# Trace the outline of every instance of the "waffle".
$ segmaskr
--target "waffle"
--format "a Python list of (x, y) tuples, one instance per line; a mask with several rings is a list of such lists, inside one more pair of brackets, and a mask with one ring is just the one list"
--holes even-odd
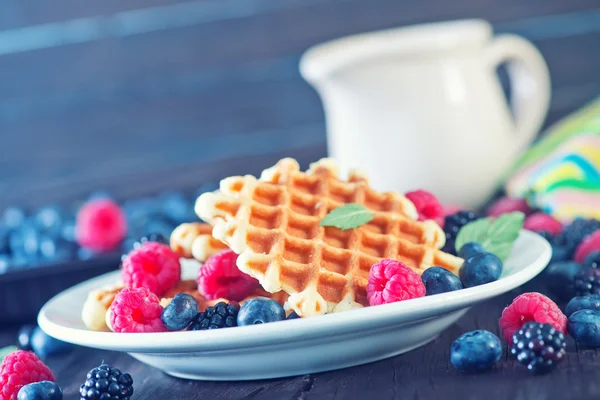
[(187, 258), (194, 258), (203, 263), (208, 257), (221, 251), (227, 249), (226, 245), (212, 236), (212, 227), (204, 223), (196, 222), (194, 223), (185, 223), (178, 226), (172, 233), (170, 239), (170, 243), (171, 249), (182, 257)]
[[(300, 316), (310, 316), (367, 306), (366, 287), (370, 266), (384, 258), (396, 259), (405, 263), (419, 274), (432, 265), (442, 266), (456, 274), (464, 260), (438, 250), (445, 244), (445, 232), (433, 221), (418, 222), (415, 206), (403, 196), (393, 193), (381, 193), (371, 189), (364, 174), (351, 171), (348, 181), (339, 180), (337, 167), (331, 159), (325, 159), (313, 164), (307, 172), (301, 172), (298, 163), (292, 159), (283, 159), (273, 167), (263, 171), (260, 181), (251, 175), (232, 177), (222, 180), (218, 192), (201, 194), (196, 203), (196, 212), (203, 219), (214, 225), (213, 236), (226, 244), (239, 255), (237, 265), (242, 271), (258, 279), (265, 290), (272, 292), (283, 290), (290, 295), (288, 303)], [(346, 203), (360, 203), (373, 212), (374, 218), (369, 223), (351, 230), (319, 226), (324, 216), (332, 210)]]
[(94, 331), (105, 331), (109, 329), (107, 325), (105, 316), (118, 292), (123, 289), (123, 283), (118, 283), (94, 290), (89, 293), (82, 309), (82, 320), (88, 329)]

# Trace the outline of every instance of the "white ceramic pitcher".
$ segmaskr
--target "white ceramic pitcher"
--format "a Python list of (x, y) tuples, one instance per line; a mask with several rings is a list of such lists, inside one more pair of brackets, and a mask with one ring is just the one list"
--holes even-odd
[[(532, 141), (542, 124), (549, 106), (550, 86), (548, 70), (543, 58), (531, 43), (516, 35), (500, 35), (493, 38), (490, 24), (482, 20), (464, 20), (420, 25), (350, 36), (313, 47), (303, 55), (300, 65), (301, 75), (315, 87), (322, 99), (326, 116), (329, 154), (339, 160), (343, 171), (357, 167), (368, 173), (375, 188), (401, 192), (421, 188), (435, 192), (444, 203), (473, 207), (481, 205), (494, 191), (503, 175), (521, 151)], [(513, 116), (503, 93), (496, 71), (501, 63), (506, 63), (511, 82)]]

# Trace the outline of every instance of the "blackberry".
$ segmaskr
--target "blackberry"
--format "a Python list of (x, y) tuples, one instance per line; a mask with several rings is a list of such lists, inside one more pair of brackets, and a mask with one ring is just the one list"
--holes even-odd
[(574, 282), (575, 294), (578, 296), (584, 296), (594, 294), (600, 294), (600, 269), (594, 268), (584, 268), (575, 275)]
[(207, 307), (205, 311), (197, 314), (188, 329), (188, 330), (192, 331), (214, 329), (225, 328), (237, 326), (237, 317), (240, 307), (238, 303), (232, 302), (231, 303), (219, 302), (215, 306)]
[(445, 217), (444, 226), (444, 231), (446, 235), (446, 242), (443, 251), (449, 253), (456, 255), (455, 240), (461, 228), (465, 225), (480, 218), (474, 212), (470, 211), (460, 211), (456, 213), (449, 215)]
[(103, 364), (98, 367), (91, 370), (87, 375), (87, 379), (84, 384), (80, 386), (80, 400), (129, 400), (134, 393), (133, 384), (133, 380), (130, 374), (126, 373), (123, 374), (119, 369), (111, 367), (107, 364)]
[(564, 335), (549, 324), (544, 324), (533, 322), (526, 322), (521, 329), (513, 334), (513, 345), (511, 349), (511, 353), (516, 356), (518, 361), (527, 366), (528, 370), (537, 373), (542, 373), (550, 371), (566, 357), (566, 343)]
[(563, 231), (554, 238), (552, 243), (554, 247), (559, 247), (565, 249), (567, 253), (567, 259), (571, 259), (576, 248), (586, 237), (598, 230), (600, 230), (600, 221), (593, 219), (576, 219), (570, 224), (564, 227)]

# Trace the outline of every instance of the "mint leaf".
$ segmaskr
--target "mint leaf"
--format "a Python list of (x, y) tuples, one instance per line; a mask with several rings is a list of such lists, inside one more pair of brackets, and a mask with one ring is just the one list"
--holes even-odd
[(345, 230), (356, 228), (369, 222), (374, 218), (373, 214), (366, 208), (362, 205), (357, 203), (350, 203), (339, 207), (331, 211), (326, 215), (320, 223), (321, 226), (330, 226)]
[(509, 256), (515, 240), (516, 240), (523, 225), (525, 216), (522, 212), (506, 213), (497, 218), (486, 218), (475, 221), (466, 225), (460, 230), (455, 243), (455, 247), (458, 252), (464, 244), (471, 242), (481, 243), (485, 250), (498, 256), (504, 262)]
[(0, 349), (0, 362), (8, 355), (13, 352), (17, 350), (18, 350), (16, 346), (9, 346)]

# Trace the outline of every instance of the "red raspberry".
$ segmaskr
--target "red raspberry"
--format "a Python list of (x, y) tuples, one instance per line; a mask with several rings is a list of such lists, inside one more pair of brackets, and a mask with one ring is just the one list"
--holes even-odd
[(137, 288), (142, 287), (148, 288), (152, 292), (158, 296), (162, 296), (166, 292), (176, 286), (181, 277), (181, 268), (179, 256), (171, 250), (169, 246), (158, 242), (145, 242), (125, 256), (122, 262), (122, 275), (125, 286)]
[(588, 236), (580, 243), (575, 252), (575, 256), (574, 257), (575, 261), (579, 263), (583, 263), (586, 256), (590, 253), (594, 251), (600, 250), (600, 231), (597, 231), (592, 234)]
[(0, 400), (16, 400), (20, 388), (31, 383), (43, 381), (56, 381), (54, 374), (33, 352), (18, 350), (7, 355), (0, 366)]
[(162, 308), (158, 297), (147, 289), (143, 287), (139, 288), (125, 288), (117, 294), (110, 308), (110, 321), (112, 329), (116, 332), (163, 332), (167, 331), (161, 319)]
[(518, 330), (527, 322), (531, 321), (551, 325), (557, 330), (563, 333), (566, 333), (567, 318), (553, 301), (547, 297), (536, 292), (522, 294), (516, 297), (510, 305), (505, 308), (499, 321), (499, 325), (502, 331), (502, 334), (507, 343), (512, 344), (512, 336), (514, 332)]
[(444, 209), (435, 195), (424, 190), (417, 190), (406, 193), (405, 195), (415, 206), (417, 210), (419, 219), (420, 221), (440, 218), (444, 216)]
[(199, 292), (208, 300), (223, 298), (233, 301), (241, 301), (253, 293), (258, 288), (259, 284), (257, 280), (244, 273), (237, 268), (236, 263), (238, 255), (231, 250), (227, 249), (220, 252), (208, 258), (203, 266), (200, 268), (197, 280)]
[(367, 295), (370, 306), (401, 301), (425, 296), (426, 290), (420, 276), (402, 262), (390, 259), (385, 259), (371, 266), (368, 280), (367, 289)]
[(119, 205), (109, 199), (96, 199), (88, 202), (82, 206), (77, 215), (76, 228), (76, 234), (78, 243), (83, 247), (100, 252), (110, 251), (117, 247), (126, 235), (127, 229), (127, 224), (125, 216)]
[(525, 219), (523, 227), (526, 229), (536, 232), (547, 231), (553, 235), (557, 235), (561, 232), (563, 228), (562, 224), (551, 216), (545, 213), (541, 212), (537, 212), (530, 215)]
[(506, 213), (514, 212), (519, 211), (528, 214), (531, 210), (527, 203), (525, 199), (515, 199), (507, 197), (502, 197), (496, 201), (488, 208), (487, 212), (487, 216), (496, 217)]

